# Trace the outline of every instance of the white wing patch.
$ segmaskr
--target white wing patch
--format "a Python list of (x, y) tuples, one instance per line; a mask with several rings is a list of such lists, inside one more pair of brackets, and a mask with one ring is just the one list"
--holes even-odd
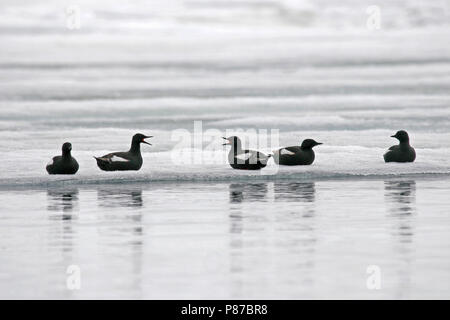
[(246, 161), (251, 157), (252, 153), (244, 153), (242, 154), (236, 155), (235, 158), (243, 161)]
[(111, 158), (110, 157), (110, 161), (113, 162), (129, 162), (129, 160), (115, 155)]
[(254, 151), (250, 151), (250, 152), (237, 155), (236, 155), (235, 159), (240, 162), (239, 163), (247, 162), (251, 164), (255, 164), (259, 162), (263, 163), (266, 162), (267, 162), (268, 158), (266, 155), (259, 153), (259, 157), (258, 158), (258, 153)]
[(294, 155), (295, 153), (288, 150), (284, 148), (282, 150), (281, 148), (280, 154), (283, 155)]

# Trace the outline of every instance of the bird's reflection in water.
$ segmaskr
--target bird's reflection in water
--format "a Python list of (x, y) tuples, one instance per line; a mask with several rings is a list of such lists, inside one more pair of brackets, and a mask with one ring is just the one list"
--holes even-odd
[(97, 194), (98, 206), (108, 210), (101, 210), (100, 222), (98, 228), (98, 233), (101, 241), (120, 249), (121, 255), (123, 255), (125, 263), (122, 266), (131, 270), (133, 277), (127, 278), (124, 282), (124, 286), (131, 289), (139, 298), (142, 290), (143, 250), (144, 244), (143, 209), (144, 207), (143, 190), (141, 186), (133, 186), (125, 185), (123, 186), (103, 186), (97, 189)]
[(230, 203), (236, 203), (258, 201), (265, 201), (267, 197), (268, 188), (266, 183), (234, 183), (229, 185), (229, 189)]
[(385, 191), (385, 200), (388, 211), (388, 216), (392, 224), (393, 236), (396, 241), (393, 243), (397, 256), (403, 263), (398, 270), (398, 278), (397, 299), (406, 298), (402, 296), (402, 292), (409, 292), (408, 288), (411, 284), (411, 266), (414, 247), (413, 239), (414, 237), (414, 219), (416, 211), (415, 203), (416, 191), (416, 182), (412, 180), (403, 180), (399, 181), (384, 181)]
[(385, 181), (385, 195), (386, 201), (390, 206), (389, 213), (393, 216), (407, 216), (413, 214), (415, 210), (415, 197), (416, 185), (415, 181), (405, 180), (407, 181)]
[[(110, 230), (113, 231), (118, 231), (128, 233), (131, 227), (133, 236), (135, 236), (132, 244), (137, 245), (141, 245), (141, 236), (143, 232), (142, 221), (142, 214), (140, 210), (134, 211), (136, 209), (144, 208), (144, 203), (142, 195), (143, 192), (141, 187), (133, 187), (121, 188), (116, 187), (102, 188), (97, 190), (98, 205), (103, 208), (116, 209), (120, 209), (122, 210), (106, 210), (103, 217), (110, 222), (121, 221), (121, 226), (116, 230)], [(123, 210), (123, 209), (130, 209), (133, 211)]]
[[(143, 233), (142, 220), (142, 214), (141, 210), (136, 210), (144, 207), (144, 203), (142, 195), (143, 192), (141, 187), (127, 187), (127, 189), (114, 187), (115, 188), (102, 188), (97, 190), (98, 204), (101, 207), (111, 209), (104, 212), (104, 219), (111, 222), (122, 221), (119, 228), (114, 227), (109, 231), (115, 232), (117, 231), (122, 232), (128, 235), (130, 228), (134, 236), (132, 242), (133, 245), (141, 245), (141, 237)], [(120, 210), (111, 210), (113, 209), (122, 209)], [(122, 210), (124, 209), (131, 209), (129, 210)]]
[(275, 201), (305, 202), (315, 202), (315, 182), (275, 182), (274, 187)]
[(277, 214), (281, 232), (288, 232), (292, 235), (283, 243), (283, 247), (288, 248), (292, 255), (291, 261), (302, 275), (301, 283), (306, 287), (313, 286), (314, 282), (315, 255), (317, 240), (315, 221), (315, 213), (316, 189), (315, 182), (274, 182), (274, 200), (278, 208), (285, 208)]
[(48, 201), (47, 210), (53, 213), (48, 217), (53, 220), (69, 220), (73, 219), (72, 212), (77, 209), (78, 197), (78, 192), (79, 192), (77, 188), (63, 189), (47, 189), (47, 199)]
[(98, 190), (98, 202), (100, 207), (109, 208), (119, 207), (126, 208), (138, 208), (143, 207), (142, 188), (135, 188), (121, 189), (123, 188), (107, 188)]
[(388, 209), (388, 216), (394, 219), (395, 224), (393, 233), (399, 237), (400, 242), (411, 242), (414, 234), (412, 226), (414, 213), (416, 212), (415, 205), (416, 185), (415, 181), (405, 180), (407, 181), (385, 181), (385, 199)]
[(79, 192), (77, 188), (65, 188), (61, 189), (47, 189), (47, 209), (49, 212), (49, 220), (55, 222), (50, 225), (49, 233), (49, 244), (51, 248), (58, 248), (69, 265), (72, 258), (73, 244), (73, 240), (75, 233), (72, 222), (76, 216), (72, 213), (78, 210), (78, 194)]
[[(258, 272), (264, 268), (260, 266), (269, 265), (274, 268), (287, 268), (297, 271), (301, 278), (299, 281), (306, 287), (314, 286), (315, 253), (317, 240), (316, 236), (315, 219), (311, 218), (303, 219), (303, 217), (315, 217), (315, 182), (300, 182), (273, 182), (267, 183), (229, 184), (230, 267), (230, 271), (233, 276), (233, 294), (240, 295), (242, 288), (241, 275), (250, 270)], [(274, 259), (272, 252), (284, 252), (282, 259)], [(255, 251), (261, 250), (267, 253), (266, 255), (253, 255)]]
[[(253, 213), (257, 213), (257, 210), (251, 209), (247, 211), (247, 207), (253, 207), (259, 202), (267, 202), (268, 187), (267, 183), (233, 183), (229, 185), (229, 193), (230, 211), (229, 215), (230, 227), (230, 234), (234, 235), (230, 238), (230, 272), (237, 275), (243, 272), (245, 268), (245, 251), (246, 249), (245, 242), (242, 236), (244, 229), (244, 219), (247, 222), (250, 229), (255, 225), (259, 225), (262, 221), (254, 221), (254, 219), (264, 219), (257, 214), (253, 215)], [(238, 295), (240, 294), (243, 286), (242, 281), (238, 276), (233, 280), (233, 294)]]
[(302, 212), (303, 212), (302, 216), (306, 218), (314, 216), (315, 208), (315, 195), (316, 197), (315, 182), (276, 182), (274, 185), (274, 197), (276, 202), (296, 202), (301, 203)]
[(230, 215), (229, 215), (231, 224), (230, 231), (232, 233), (241, 233), (243, 229), (243, 224), (242, 226), (243, 218), (241, 204), (248, 202), (263, 202), (267, 200), (268, 187), (266, 183), (233, 183), (229, 185), (229, 201), (232, 205), (230, 208)]

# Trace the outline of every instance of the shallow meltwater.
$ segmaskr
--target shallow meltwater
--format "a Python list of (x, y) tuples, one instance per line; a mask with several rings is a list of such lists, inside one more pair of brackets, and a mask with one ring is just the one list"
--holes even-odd
[[(446, 178), (387, 179), (248, 182), (122, 184), (118, 185), (74, 186), (44, 189), (0, 190), (0, 298), (73, 298), (226, 299), (375, 298), (398, 299), (421, 298), (450, 298), (450, 225), (449, 204), (450, 179)], [(73, 286), (73, 276), (78, 276), (77, 286)]]

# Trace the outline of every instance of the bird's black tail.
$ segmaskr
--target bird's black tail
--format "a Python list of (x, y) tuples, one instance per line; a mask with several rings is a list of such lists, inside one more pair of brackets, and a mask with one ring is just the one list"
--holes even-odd
[(93, 156), (95, 157), (94, 158), (97, 162), (98, 166), (99, 165), (107, 163), (108, 162), (103, 159), (98, 157)]

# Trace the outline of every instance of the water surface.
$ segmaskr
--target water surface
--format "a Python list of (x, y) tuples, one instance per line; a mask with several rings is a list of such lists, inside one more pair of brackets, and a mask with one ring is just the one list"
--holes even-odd
[[(293, 182), (134, 184), (129, 185), (5, 191), (0, 192), (1, 214), (0, 297), (5, 298), (56, 298), (245, 299), (366, 298), (402, 299), (419, 298), (450, 298), (450, 250), (449, 181), (445, 179), (422, 179), (309, 181)], [(69, 290), (66, 285), (68, 265), (78, 265), (81, 271), (81, 290)], [(381, 290), (369, 290), (365, 284), (369, 275), (366, 271), (371, 264), (381, 268)]]

